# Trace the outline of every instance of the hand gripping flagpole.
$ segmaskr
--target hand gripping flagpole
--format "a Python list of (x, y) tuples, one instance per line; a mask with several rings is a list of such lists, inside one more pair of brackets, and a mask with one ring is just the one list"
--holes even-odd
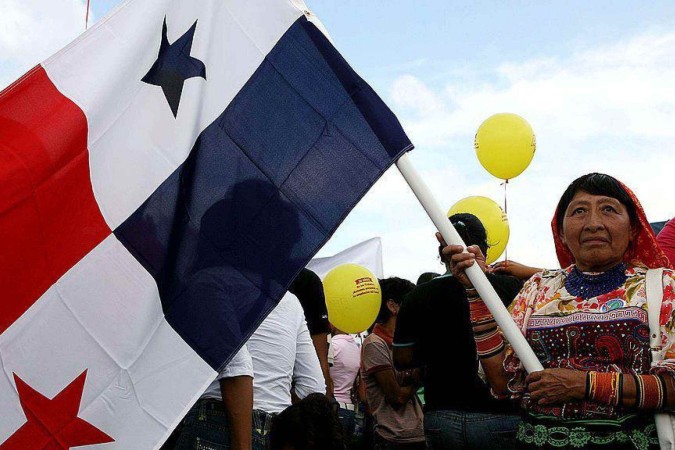
[[(542, 366), (520, 330), (512, 319), (509, 313), (478, 264), (474, 264), (465, 271), (468, 277), (492, 314), (504, 335), (523, 364), (528, 373), (544, 370)], [(405, 153), (396, 163), (397, 167), (447, 244), (466, 246), (455, 229), (441, 209), (428, 187), (414, 167)]]

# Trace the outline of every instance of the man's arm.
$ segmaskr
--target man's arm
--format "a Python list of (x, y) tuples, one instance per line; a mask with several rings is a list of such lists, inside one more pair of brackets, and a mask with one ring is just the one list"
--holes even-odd
[(415, 354), (415, 349), (413, 344), (409, 346), (394, 346), (393, 350), (393, 354), (394, 364), (397, 370), (401, 370), (412, 369), (410, 368), (420, 367), (420, 363), (416, 361)]
[(232, 448), (236, 450), (252, 450), (252, 421), (253, 399), (253, 371), (252, 360), (245, 344), (234, 356), (230, 362), (219, 375), (221, 395), (226, 411)]
[(324, 292), (322, 282), (319, 276), (311, 270), (304, 268), (293, 281), (288, 290), (297, 297), (302, 307), (307, 325), (320, 365), (326, 385), (326, 395), (332, 398), (333, 392), (333, 385), (329, 370), (328, 357), (328, 348), (327, 337), (330, 330)]
[(226, 408), (232, 449), (237, 450), (251, 450), (252, 446), (252, 421), (253, 399), (253, 378), (249, 376), (244, 375), (228, 378), (224, 378), (220, 380), (221, 395)]
[(334, 386), (330, 374), (328, 359), (328, 341), (327, 339), (328, 333), (320, 333), (311, 335), (312, 342), (315, 349), (326, 384), (326, 395), (332, 398)]
[(363, 355), (363, 362), (364, 368), (367, 374), (374, 377), (377, 383), (385, 397), (386, 402), (396, 409), (404, 405), (415, 395), (419, 385), (419, 370), (408, 370), (401, 374), (401, 383), (400, 384), (393, 367), (392, 362), (387, 345), (384, 342), (372, 341), (364, 344)]
[(394, 409), (398, 409), (407, 403), (416, 393), (419, 387), (416, 383), (408, 386), (400, 386), (392, 368), (374, 372), (374, 377), (384, 393), (385, 399)]
[(525, 282), (535, 274), (542, 271), (544, 269), (529, 266), (510, 260), (505, 260), (493, 264), (490, 268), (492, 273), (504, 275), (510, 275), (515, 277)]

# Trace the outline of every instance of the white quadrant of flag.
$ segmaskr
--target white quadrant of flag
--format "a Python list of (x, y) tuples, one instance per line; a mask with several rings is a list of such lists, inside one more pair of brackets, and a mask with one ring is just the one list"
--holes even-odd
[(216, 374), (175, 332), (165, 321), (154, 280), (112, 234), (64, 275), (58, 283), (48, 290), (24, 316), (0, 336), (0, 357), (5, 374), (0, 385), (1, 399), (4, 405), (0, 442), (5, 440), (26, 421), (11, 379), (14, 373), (47, 398), (53, 397), (86, 369), (87, 375), (79, 416), (115, 439), (116, 448), (149, 448), (176, 425), (176, 418), (206, 387)]

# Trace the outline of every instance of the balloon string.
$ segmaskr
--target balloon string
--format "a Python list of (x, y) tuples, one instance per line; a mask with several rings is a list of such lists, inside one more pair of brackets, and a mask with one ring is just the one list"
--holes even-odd
[[(507, 198), (507, 191), (508, 179), (505, 179), (504, 184), (503, 182), (504, 188), (504, 212), (508, 219)], [(505, 247), (505, 258), (504, 267), (506, 268), (508, 265), (508, 241)]]
[(88, 28), (88, 23), (90, 7), (90, 0), (87, 0), (86, 7), (85, 27), (85, 32)]

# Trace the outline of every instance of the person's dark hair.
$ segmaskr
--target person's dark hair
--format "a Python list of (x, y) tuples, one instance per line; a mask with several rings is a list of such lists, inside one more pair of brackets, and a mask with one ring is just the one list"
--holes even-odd
[(419, 285), (427, 282), (439, 276), (440, 276), (440, 274), (435, 272), (424, 272), (419, 276), (417, 280), (416, 285)]
[(583, 191), (592, 195), (600, 195), (615, 198), (625, 206), (629, 215), (632, 224), (636, 223), (638, 219), (635, 204), (631, 197), (617, 180), (609, 175), (598, 173), (591, 173), (580, 177), (575, 180), (570, 184), (561, 197), (556, 210), (556, 223), (558, 230), (561, 230), (566, 211), (573, 198), (578, 191)]
[(416, 287), (411, 281), (396, 277), (392, 277), (379, 280), (382, 296), (382, 300), (376, 322), (379, 323), (384, 323), (392, 316), (387, 306), (387, 301), (392, 300), (399, 305), (403, 302), (403, 297)]
[(487, 233), (483, 224), (475, 215), (468, 213), (457, 213), (448, 218), (453, 225), (464, 242), (467, 246), (476, 245), (479, 247), (483, 255), (487, 255), (487, 252), (490, 245), (487, 240)]
[[(467, 246), (476, 245), (486, 257), (489, 246), (487, 239), (487, 233), (483, 224), (475, 215), (468, 213), (457, 213), (448, 218), (464, 242)], [(439, 246), (438, 251), (442, 261), (443, 261), (442, 251), (443, 247)]]
[(332, 406), (331, 402), (323, 394), (315, 393), (309, 395), (299, 402), (287, 408), (277, 416), (273, 420), (270, 432), (270, 450), (279, 450), (290, 448), (297, 450), (344, 450), (345, 448), (342, 426), (337, 412)]

